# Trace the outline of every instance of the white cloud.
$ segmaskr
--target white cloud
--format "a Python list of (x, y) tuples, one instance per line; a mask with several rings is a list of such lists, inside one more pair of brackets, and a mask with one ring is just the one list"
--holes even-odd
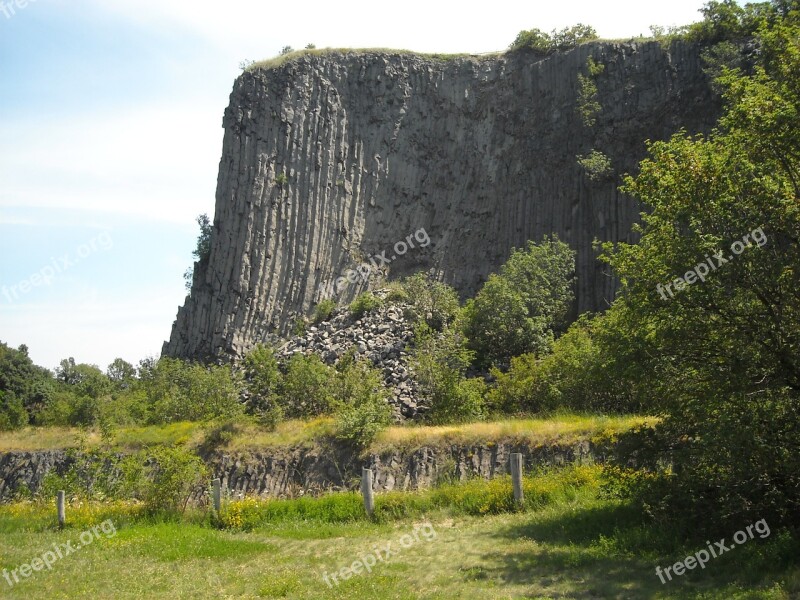
[(191, 107), (181, 104), (148, 107), (121, 114), (97, 115), (81, 115), (68, 118), (39, 116), (0, 122), (0, 137), (5, 142), (0, 148), (0, 178), (4, 183), (0, 196), (0, 207), (37, 207), (137, 214), (156, 220), (185, 222), (199, 212), (198, 206), (212, 213), (222, 136), (220, 121), (223, 107), (209, 104)]

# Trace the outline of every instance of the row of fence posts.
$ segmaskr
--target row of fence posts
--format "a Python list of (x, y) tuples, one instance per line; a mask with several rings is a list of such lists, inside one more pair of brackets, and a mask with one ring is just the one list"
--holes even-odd
[[(522, 506), (524, 502), (524, 495), (522, 482), (523, 474), (523, 458), (521, 453), (511, 453), (510, 458), (510, 469), (515, 502), (518, 506)], [(365, 509), (368, 516), (372, 517), (374, 512), (373, 471), (367, 468), (362, 468), (361, 489)], [(214, 510), (219, 513), (221, 506), (221, 481), (218, 477), (212, 480), (212, 501)], [(57, 491), (57, 507), (59, 528), (63, 528), (65, 523), (65, 491)]]

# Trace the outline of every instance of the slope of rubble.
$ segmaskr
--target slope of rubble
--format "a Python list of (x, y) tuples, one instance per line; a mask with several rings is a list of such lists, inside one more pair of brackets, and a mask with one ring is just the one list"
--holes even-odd
[(382, 372), (384, 383), (390, 391), (390, 402), (397, 420), (414, 419), (423, 414), (427, 406), (420, 400), (417, 386), (408, 363), (409, 349), (413, 334), (413, 323), (406, 315), (410, 306), (401, 302), (387, 302), (388, 290), (379, 290), (374, 293), (383, 301), (382, 305), (358, 318), (353, 317), (347, 308), (338, 308), (329, 320), (309, 326), (304, 334), (292, 337), (281, 346), (276, 354), (279, 360), (283, 362), (298, 353), (309, 355), (316, 352), (327, 365), (335, 365), (342, 356), (353, 347), (358, 355), (369, 360)]

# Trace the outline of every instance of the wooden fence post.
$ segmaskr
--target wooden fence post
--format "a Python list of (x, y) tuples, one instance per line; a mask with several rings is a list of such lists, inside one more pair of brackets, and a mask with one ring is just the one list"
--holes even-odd
[(363, 496), (365, 509), (369, 517), (372, 517), (374, 510), (374, 500), (372, 487), (373, 483), (373, 473), (371, 469), (366, 468), (362, 468), (362, 472), (361, 491)]
[(522, 506), (524, 503), (524, 497), (522, 481), (523, 469), (523, 458), (521, 453), (512, 453), (510, 456), (510, 463), (514, 495), (515, 501), (518, 506)]
[(65, 524), (65, 491), (62, 490), (57, 492), (57, 509), (59, 528), (63, 528)]
[(221, 507), (221, 482), (219, 478), (214, 478), (212, 481), (212, 491), (213, 507), (217, 514), (219, 514)]

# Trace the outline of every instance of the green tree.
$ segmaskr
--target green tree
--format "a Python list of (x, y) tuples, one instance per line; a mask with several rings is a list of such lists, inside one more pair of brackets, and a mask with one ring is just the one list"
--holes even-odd
[(511, 357), (527, 353), (541, 354), (547, 352), (557, 332), (564, 331), (574, 297), (574, 251), (554, 237), (544, 239), (539, 245), (529, 241), (527, 249), (515, 249), (498, 274), (492, 274), (474, 299), (468, 301), (464, 309), (463, 330), (469, 342), (470, 348), (476, 351), (479, 366), (488, 366), (494, 364), (507, 369)]
[[(752, 75), (726, 70), (720, 81), (728, 104), (717, 131), (704, 139), (680, 134), (667, 141), (649, 144), (649, 157), (640, 164), (639, 176), (627, 178), (624, 190), (651, 208), (643, 217), (640, 243), (606, 248), (607, 257), (622, 281), (623, 326), (647, 347), (638, 357), (640, 370), (654, 372), (652, 391), (661, 401), (665, 417), (657, 429), (663, 444), (649, 465), (659, 477), (649, 479), (636, 492), (643, 505), (662, 518), (681, 523), (734, 524), (748, 518), (765, 518), (771, 523), (799, 526), (800, 465), (796, 448), (800, 447), (800, 419), (796, 410), (800, 396), (800, 184), (800, 34), (797, 13), (760, 31), (761, 58)], [(675, 465), (670, 472), (657, 468), (665, 462)]]
[(164, 357), (159, 360), (150, 375), (142, 381), (142, 388), (146, 395), (149, 406), (147, 420), (153, 424), (183, 421), (203, 421), (230, 418), (243, 413), (243, 406), (239, 401), (240, 383), (233, 375), (229, 366), (206, 366), (188, 363), (175, 359)]
[[(6, 426), (10, 427), (12, 423), (26, 424), (29, 416), (33, 417), (49, 403), (55, 390), (55, 382), (51, 373), (47, 370), (34, 364), (29, 356), (27, 346), (22, 345), (17, 349), (13, 349), (4, 343), (0, 342), (0, 391), (8, 394), (4, 405), (8, 411)], [(26, 414), (25, 418), (18, 410), (20, 402)]]
[(136, 368), (131, 364), (121, 358), (117, 358), (107, 367), (106, 374), (107, 378), (118, 388), (125, 388), (130, 387), (132, 383), (136, 378)]

